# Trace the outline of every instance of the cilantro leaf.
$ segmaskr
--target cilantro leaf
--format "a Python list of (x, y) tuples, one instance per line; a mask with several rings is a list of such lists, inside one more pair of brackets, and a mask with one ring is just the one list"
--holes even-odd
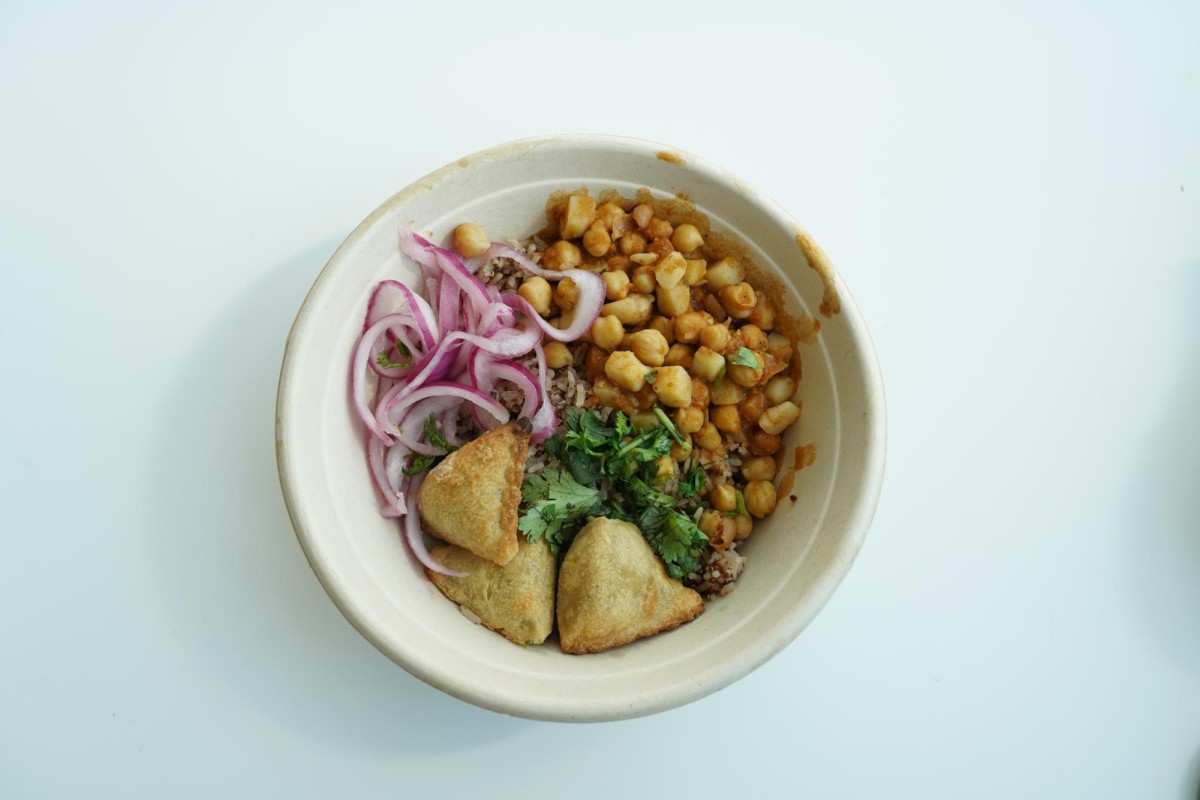
[(653, 385), (657, 377), (657, 371), (650, 371), (645, 374), (644, 378), (646, 383)]
[(402, 470), (405, 476), (414, 476), (424, 472), (431, 468), (434, 464), (440, 460), (439, 456), (423, 455), (414, 453), (409, 456), (408, 463)]
[(681, 499), (695, 498), (707, 479), (702, 465), (694, 465), (680, 482), (676, 493), (668, 493), (655, 485), (661, 481), (657, 461), (670, 452), (674, 443), (687, 443), (664, 409), (656, 407), (653, 415), (658, 424), (649, 429), (635, 430), (629, 416), (616, 410), (606, 423), (595, 411), (571, 407), (566, 412), (562, 431), (546, 443), (546, 451), (560, 458), (564, 466), (526, 477), (522, 492), (524, 509), (517, 526), (530, 541), (545, 539), (556, 554), (563, 554), (580, 527), (590, 518), (601, 516), (634, 522), (673, 578), (681, 578), (699, 569), (700, 558), (710, 543), (688, 514), (678, 508)]
[(700, 556), (709, 544), (708, 539), (691, 518), (682, 512), (673, 510), (668, 512), (662, 524), (648, 533), (643, 531), (651, 546), (663, 561), (669, 574), (678, 580), (698, 570), (700, 565)]
[(747, 367), (753, 369), (762, 369), (763, 365), (759, 359), (755, 352), (745, 347), (740, 347), (732, 361), (733, 364)]
[(397, 348), (405, 358), (405, 360), (395, 361), (390, 358), (390, 349), (388, 348), (381, 350), (376, 359), (376, 363), (383, 368), (406, 368), (412, 366), (411, 354), (405, 346), (401, 343), (397, 341)]
[(602, 492), (597, 488), (582, 485), (573, 479), (568, 471), (558, 468), (549, 468), (537, 474), (527, 476), (522, 487), (522, 498), (528, 506), (518, 521), (518, 528), (532, 543), (544, 538), (556, 555), (564, 552), (580, 525), (603, 497)]
[(686, 498), (690, 498), (698, 494), (706, 479), (706, 475), (702, 467), (698, 464), (693, 464), (686, 476), (679, 482), (679, 492), (682, 497)]
[(457, 448), (450, 445), (438, 427), (435, 415), (431, 413), (426, 420), (424, 427), (424, 433), (426, 441), (433, 447), (438, 448), (447, 452), (451, 452)]

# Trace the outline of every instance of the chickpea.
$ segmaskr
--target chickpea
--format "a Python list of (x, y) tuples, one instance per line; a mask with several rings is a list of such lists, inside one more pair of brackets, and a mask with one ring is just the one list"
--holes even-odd
[(692, 343), (698, 340), (701, 331), (707, 324), (705, 317), (701, 312), (689, 310), (675, 317), (674, 322), (675, 337), (677, 341), (685, 343)]
[(735, 406), (727, 405), (714, 407), (711, 413), (712, 421), (719, 431), (734, 435), (739, 435), (743, 433), (743, 422)]
[(673, 420), (681, 433), (688, 434), (696, 433), (702, 428), (705, 423), (705, 412), (699, 408), (693, 406), (691, 407), (678, 409), (675, 413)]
[(619, 402), (621, 396), (621, 392), (617, 387), (607, 380), (603, 378), (599, 378), (594, 381), (592, 387), (592, 396), (599, 405), (606, 407), (615, 407)]
[(791, 399), (795, 393), (796, 389), (796, 383), (792, 378), (782, 375), (778, 375), (770, 380), (767, 384), (765, 390), (765, 395), (766, 399), (771, 405), (776, 406)]
[(670, 222), (662, 218), (654, 217), (650, 221), (646, 228), (646, 233), (655, 239), (665, 239), (670, 240), (673, 235), (674, 227)]
[(692, 445), (691, 436), (687, 433), (682, 431), (684, 440), (683, 445), (677, 442), (673, 443), (670, 451), (670, 455), (675, 461), (682, 462), (692, 453)]
[(672, 344), (663, 363), (669, 366), (679, 366), (688, 369), (692, 366), (693, 353), (692, 348), (685, 344), (680, 344)]
[(768, 434), (779, 435), (800, 416), (800, 409), (793, 401), (787, 401), (766, 410), (760, 418), (759, 423), (760, 428)]
[(728, 326), (723, 324), (710, 324), (701, 330), (699, 336), (700, 342), (706, 347), (719, 353), (723, 353), (730, 340), (730, 332)]
[(525, 280), (518, 289), (518, 295), (525, 299), (539, 315), (544, 317), (549, 314), (552, 295), (552, 290), (548, 280), (539, 276), (534, 276)]
[(657, 283), (655, 273), (653, 266), (645, 265), (641, 265), (634, 270), (631, 278), (633, 291), (645, 294), (649, 294), (655, 291)]
[(601, 276), (605, 286), (606, 299), (610, 301), (614, 301), (623, 299), (629, 294), (630, 286), (629, 276), (626, 272), (619, 270), (603, 272)]
[(645, 229), (649, 224), (653, 216), (653, 210), (651, 206), (645, 203), (641, 203), (634, 207), (630, 213), (639, 228)]
[(621, 235), (618, 241), (618, 249), (623, 255), (630, 256), (634, 254), (645, 252), (646, 242), (644, 237), (634, 231)]
[(649, 319), (653, 300), (649, 294), (636, 294), (632, 293), (623, 299), (605, 304), (602, 308), (602, 314), (608, 316), (614, 316), (624, 325), (634, 326), (643, 324)]
[(557, 283), (554, 293), (555, 303), (564, 311), (569, 311), (574, 308), (579, 296), (578, 286), (572, 278), (564, 278)]
[(746, 395), (746, 389), (728, 380), (724, 380), (717, 384), (712, 385), (709, 391), (711, 404), (719, 406), (735, 406), (743, 401)]
[(635, 392), (641, 389), (645, 384), (645, 377), (648, 371), (646, 365), (642, 364), (632, 352), (626, 351), (613, 351), (605, 362), (605, 373), (610, 381), (622, 388)]
[(704, 450), (715, 450), (720, 447), (721, 443), (720, 433), (712, 422), (708, 421), (703, 424), (699, 430), (694, 433), (693, 440), (694, 444)]
[(758, 456), (743, 460), (741, 468), (743, 477), (748, 481), (772, 481), (777, 473), (777, 467), (776, 460), (770, 456)]
[(722, 289), (742, 282), (744, 278), (744, 271), (739, 261), (735, 258), (726, 257), (708, 266), (705, 278), (708, 287), (713, 291), (718, 291)]
[(648, 327), (659, 332), (666, 340), (669, 344), (674, 342), (675, 337), (674, 332), (674, 326), (672, 321), (666, 317), (660, 316), (655, 316), (649, 322)]
[(564, 343), (553, 341), (545, 345), (544, 350), (548, 367), (552, 369), (559, 369), (568, 366), (574, 362), (574, 358), (570, 350)]
[(778, 452), (781, 446), (782, 441), (780, 436), (768, 434), (759, 429), (753, 432), (750, 437), (748, 444), (748, 448), (751, 453), (757, 456), (771, 456)]
[(686, 284), (678, 283), (672, 287), (659, 286), (656, 291), (658, 306), (662, 313), (673, 317), (681, 314), (690, 309), (690, 291)]
[(737, 492), (734, 486), (726, 483), (715, 486), (711, 491), (708, 498), (711, 506), (716, 510), (726, 512), (737, 510)]
[(768, 337), (767, 351), (777, 359), (785, 364), (791, 361), (793, 353), (793, 345), (790, 339), (780, 334), (775, 333), (771, 333)]
[(632, 266), (632, 262), (629, 257), (617, 254), (611, 255), (605, 260), (605, 266), (608, 271), (624, 271), (628, 272)]
[(596, 218), (596, 201), (585, 193), (584, 195), (571, 195), (568, 199), (559, 226), (559, 234), (562, 239), (573, 239), (582, 236)]
[(609, 351), (616, 350), (621, 343), (624, 333), (620, 320), (615, 316), (602, 316), (597, 317), (591, 328), (591, 335), (593, 343), (599, 348)]
[(730, 316), (736, 319), (744, 319), (748, 317), (756, 301), (756, 296), (753, 289), (748, 283), (743, 282), (722, 288), (719, 293), (721, 305)]
[(742, 402), (738, 404), (738, 409), (740, 414), (747, 424), (753, 426), (757, 424), (767, 404), (764, 392), (758, 389), (753, 389)]
[(692, 374), (704, 381), (715, 382), (723, 376), (726, 364), (723, 355), (707, 347), (702, 346), (694, 354), (691, 367)]
[(753, 480), (748, 482), (744, 490), (743, 495), (747, 511), (755, 517), (762, 518), (768, 515), (774, 510), (776, 503), (776, 491), (774, 485), (768, 481), (762, 480)]
[(733, 382), (741, 386), (750, 387), (757, 385), (762, 378), (764, 372), (762, 354), (754, 351), (759, 367), (752, 367), (734, 363), (731, 359), (728, 365), (727, 374)]
[(630, 417), (631, 424), (635, 429), (644, 431), (655, 428), (659, 423), (657, 416), (651, 411), (643, 410), (632, 414)]
[(757, 325), (751, 324), (745, 324), (738, 329), (740, 344), (752, 350), (766, 350), (768, 345), (768, 339), (765, 333)]
[(672, 252), (655, 265), (655, 274), (658, 285), (670, 289), (676, 286), (682, 282), (687, 268), (686, 261), (678, 252)]
[(660, 457), (655, 462), (657, 470), (656, 475), (659, 479), (669, 479), (675, 474), (677, 466), (676, 460), (671, 455), (667, 454)]
[(578, 247), (570, 241), (560, 240), (549, 247), (543, 255), (541, 265), (548, 269), (560, 271), (576, 268), (582, 261), (582, 255)]
[(698, 229), (693, 225), (689, 223), (685, 223), (676, 227), (671, 235), (672, 244), (679, 251), (683, 253), (690, 253), (700, 248), (704, 243), (703, 237)]
[(582, 240), (585, 250), (594, 257), (601, 257), (608, 254), (612, 246), (611, 236), (601, 220), (596, 220), (583, 235)]
[(457, 226), (453, 233), (453, 248), (465, 258), (474, 258), (482, 255), (491, 247), (491, 243), (483, 227), (474, 223), (464, 223)]
[(764, 330), (772, 330), (775, 326), (777, 316), (774, 304), (762, 290), (756, 290), (756, 303), (747, 319)]
[(715, 509), (706, 509), (701, 515), (698, 525), (700, 529), (708, 538), (711, 546), (718, 551), (726, 550), (736, 535), (736, 525), (734, 521)]
[(692, 401), (692, 378), (682, 366), (667, 366), (659, 369), (653, 384), (654, 393), (662, 404), (674, 408), (685, 408), (690, 406)]
[(625, 211), (616, 202), (608, 201), (600, 205), (597, 209), (597, 221), (601, 223), (610, 231), (612, 231), (616, 221), (625, 216)]
[(574, 311), (572, 310), (568, 310), (561, 313), (562, 314), (549, 320), (550, 325), (560, 330), (565, 330), (573, 323)]
[(686, 262), (686, 268), (684, 276), (684, 281), (690, 286), (694, 286), (702, 282), (704, 279), (707, 266), (707, 262), (703, 259), (688, 259)]
[(735, 530), (734, 541), (743, 541), (749, 537), (753, 529), (753, 519), (747, 514), (740, 514), (734, 518)]
[(658, 330), (648, 328), (632, 333), (630, 340), (630, 348), (640, 361), (648, 367), (661, 367), (670, 348), (666, 339)]

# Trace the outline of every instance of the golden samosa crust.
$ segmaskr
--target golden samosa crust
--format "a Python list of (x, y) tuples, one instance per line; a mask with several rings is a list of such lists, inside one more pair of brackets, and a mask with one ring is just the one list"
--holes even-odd
[(557, 617), (561, 649), (568, 654), (596, 653), (676, 627), (697, 617), (704, 609), (704, 601), (698, 593), (669, 577), (663, 564), (646, 542), (638, 528), (629, 522), (598, 518), (586, 525), (576, 536), (560, 568), (557, 595)]
[(531, 543), (520, 536), (517, 555), (503, 568), (454, 545), (434, 547), (431, 552), (437, 561), (452, 570), (465, 573), (465, 577), (452, 577), (426, 570), (430, 579), (447, 598), (473, 612), (486, 627), (521, 645), (542, 644), (553, 629), (557, 560), (544, 541)]
[(531, 428), (528, 419), (519, 419), (488, 432), (451, 453), (428, 474), (418, 493), (417, 505), (425, 527), (432, 535), (500, 565), (507, 564), (518, 552), (517, 534), (518, 512)]

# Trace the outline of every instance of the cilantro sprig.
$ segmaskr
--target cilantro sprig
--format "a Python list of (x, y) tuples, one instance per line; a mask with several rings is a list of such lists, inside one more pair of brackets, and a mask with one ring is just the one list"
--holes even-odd
[(576, 481), (567, 470), (560, 468), (550, 468), (526, 478), (522, 488), (522, 498), (527, 507), (519, 519), (518, 528), (532, 542), (544, 539), (555, 554), (563, 554), (576, 533), (589, 514), (602, 498), (602, 492), (594, 486), (585, 486)]
[(629, 417), (618, 410), (607, 423), (592, 410), (584, 411), (573, 407), (567, 409), (564, 430), (545, 444), (547, 452), (560, 458), (566, 469), (549, 470), (526, 478), (523, 495), (527, 507), (518, 526), (532, 541), (544, 537), (556, 552), (562, 554), (577, 531), (590, 517), (603, 516), (635, 522), (672, 577), (679, 578), (697, 570), (708, 540), (681, 506), (679, 498), (690, 499), (698, 493), (705, 479), (704, 470), (696, 464), (679, 483), (678, 497), (661, 489), (657, 461), (670, 452), (673, 442), (687, 442), (661, 407), (653, 410), (658, 424), (649, 430), (635, 430)]
[(390, 356), (391, 348), (386, 348), (380, 351), (376, 359), (376, 363), (383, 368), (406, 368), (413, 365), (412, 354), (409, 348), (402, 342), (398, 340), (394, 343), (394, 348), (402, 358), (401, 360), (393, 360)]
[(435, 415), (431, 413), (425, 421), (423, 431), (425, 440), (431, 446), (445, 452), (432, 455), (414, 453), (410, 454), (407, 462), (402, 471), (404, 475), (411, 477), (425, 472), (437, 465), (448, 454), (458, 448), (449, 444), (444, 435), (438, 426)]
[(753, 369), (762, 369), (763, 365), (755, 352), (746, 347), (740, 347), (732, 360), (733, 364), (747, 367)]

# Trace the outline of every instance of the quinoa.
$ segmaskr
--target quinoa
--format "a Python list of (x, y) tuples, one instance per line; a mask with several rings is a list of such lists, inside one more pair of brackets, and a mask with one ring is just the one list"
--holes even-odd
[(736, 581), (745, 568), (745, 558), (736, 551), (736, 542), (723, 552), (715, 550), (710, 551), (705, 562), (698, 571), (687, 576), (684, 583), (697, 591), (707, 600), (726, 595), (733, 590)]

